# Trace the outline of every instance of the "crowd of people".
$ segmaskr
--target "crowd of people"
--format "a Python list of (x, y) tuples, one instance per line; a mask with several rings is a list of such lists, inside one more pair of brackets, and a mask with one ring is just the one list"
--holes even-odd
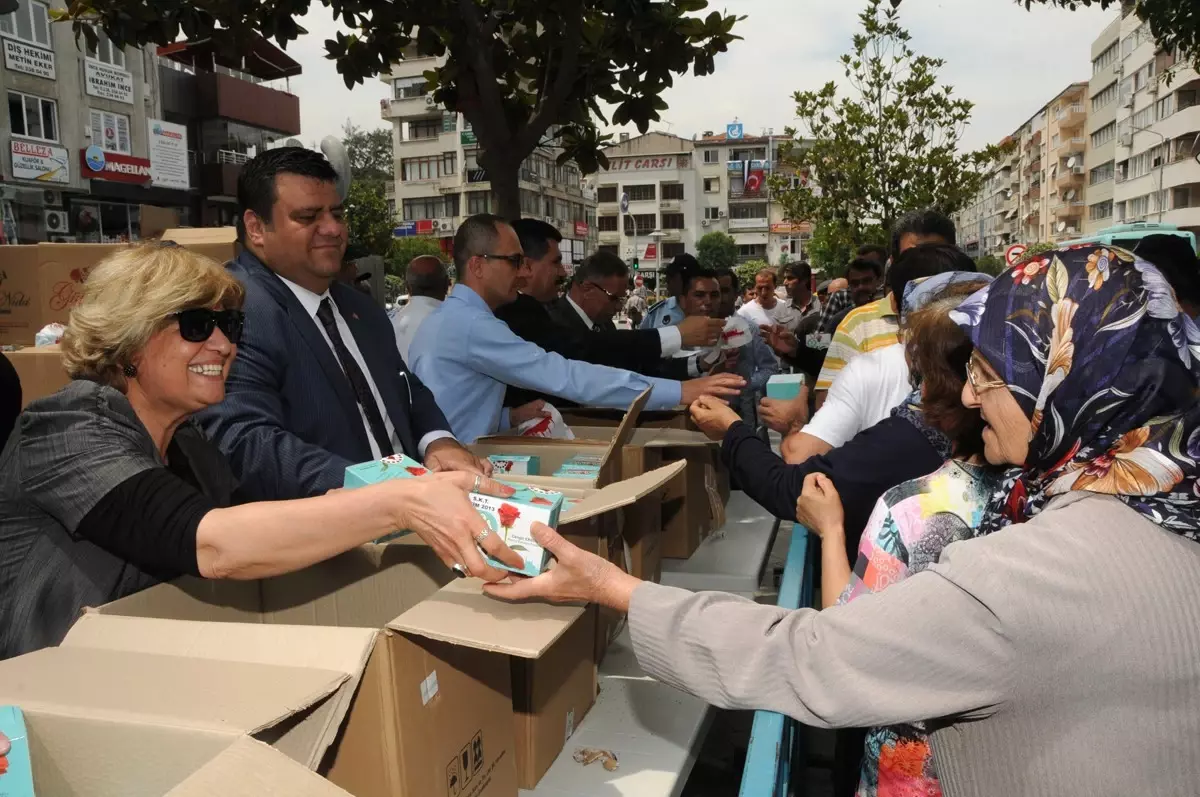
[[(568, 276), (555, 228), (540, 221), (471, 216), (454, 236), (453, 279), (438, 258), (418, 258), (407, 269), (411, 301), (390, 319), (368, 295), (340, 280), (348, 236), (335, 172), (319, 153), (285, 147), (263, 153), (244, 166), (239, 183), (241, 255), (223, 265), (173, 245), (152, 243), (115, 254), (93, 269), (62, 340), (70, 385), (29, 405), (12, 424), (0, 464), (0, 658), (59, 643), (80, 612), (183, 574), (213, 579), (253, 579), (295, 571), (405, 527), (415, 532), (457, 573), (481, 578), (497, 600), (592, 601), (629, 614), (633, 649), (649, 674), (725, 708), (774, 710), (819, 727), (839, 728), (837, 790), (872, 797), (949, 794), (1194, 794), (1200, 777), (1200, 422), (1200, 276), (1194, 250), (1154, 238), (1137, 252), (1081, 245), (1034, 255), (994, 279), (977, 273), (946, 217), (923, 210), (897, 221), (890, 246), (858, 250), (843, 279), (818, 285), (804, 262), (758, 273), (751, 286), (682, 254), (666, 270), (669, 299), (644, 309), (638, 329), (618, 329), (613, 318), (630, 303), (630, 271), (618, 256), (598, 252)], [(689, 406), (694, 423), (718, 443), (735, 485), (779, 518), (801, 522), (820, 538), (820, 609), (783, 610), (719, 593), (692, 593), (638, 580), (540, 526), (534, 533), (558, 561), (544, 576), (520, 580), (486, 564), (480, 550), (507, 564), (520, 562), (471, 507), (468, 492), (509, 494), (467, 445), (570, 404), (623, 408), (648, 389), (650, 409)], [(430, 476), (340, 491), (346, 466), (399, 453), (426, 463)], [(808, 374), (813, 386), (789, 402), (760, 397), (768, 378), (786, 367)], [(731, 352), (716, 346), (735, 315), (751, 329), (749, 344)], [(770, 447), (763, 426), (784, 434), (780, 456)], [(5, 402), (20, 388), (2, 372)]]

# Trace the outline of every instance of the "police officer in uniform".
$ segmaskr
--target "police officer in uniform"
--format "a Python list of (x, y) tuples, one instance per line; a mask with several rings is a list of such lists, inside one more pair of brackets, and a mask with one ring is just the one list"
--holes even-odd
[(652, 329), (664, 326), (678, 325), (686, 317), (678, 299), (683, 291), (683, 271), (691, 269), (699, 269), (699, 264), (695, 257), (685, 253), (675, 257), (664, 271), (669, 298), (652, 305), (640, 325), (640, 329)]

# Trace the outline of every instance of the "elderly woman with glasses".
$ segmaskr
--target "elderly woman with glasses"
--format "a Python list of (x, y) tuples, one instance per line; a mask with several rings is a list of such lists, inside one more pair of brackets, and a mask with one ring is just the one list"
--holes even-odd
[(73, 381), (58, 393), (31, 403), (21, 415), (0, 460), (0, 659), (59, 643), (84, 607), (100, 605), (182, 574), (208, 578), (257, 579), (298, 570), (400, 529), (415, 531), (450, 565), (492, 581), (502, 573), (485, 565), (476, 541), (492, 555), (519, 567), (521, 560), (488, 529), (467, 498), (470, 488), (504, 496), (510, 488), (465, 474), (440, 474), (302, 500), (234, 506), (236, 486), (228, 464), (189, 416), (224, 399), (225, 383), (242, 329), (243, 287), (217, 263), (178, 247), (152, 245), (121, 251), (95, 267), (85, 284), (83, 302), (72, 312), (62, 344), (64, 364)]
[(823, 728), (925, 721), (942, 790), (945, 795), (1195, 795), (1200, 778), (1200, 407), (1200, 334), (1157, 269), (1123, 251), (1088, 247), (1059, 250), (1024, 262), (952, 311), (976, 348), (962, 402), (981, 411), (985, 459), (1004, 471), (983, 512), (976, 539), (952, 543), (930, 567), (887, 589), (820, 611), (779, 609), (722, 593), (695, 593), (639, 581), (541, 527), (534, 534), (559, 559), (558, 567), (535, 579), (485, 588), (497, 597), (595, 601), (629, 613), (632, 642), (640, 663), (651, 675), (726, 708), (772, 710)]

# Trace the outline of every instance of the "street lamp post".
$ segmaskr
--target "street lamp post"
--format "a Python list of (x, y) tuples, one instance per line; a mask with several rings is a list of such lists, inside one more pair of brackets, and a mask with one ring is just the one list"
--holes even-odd
[[(1165, 184), (1165, 169), (1169, 155), (1169, 147), (1165, 147), (1168, 151), (1164, 152), (1160, 160), (1159, 173), (1159, 190), (1156, 195), (1156, 200), (1159, 207), (1159, 215), (1158, 222), (1162, 223), (1165, 210), (1163, 193)], [(1133, 134), (1142, 133), (1147, 133), (1158, 136), (1164, 145), (1170, 140), (1163, 134), (1148, 128), (1132, 128)]]

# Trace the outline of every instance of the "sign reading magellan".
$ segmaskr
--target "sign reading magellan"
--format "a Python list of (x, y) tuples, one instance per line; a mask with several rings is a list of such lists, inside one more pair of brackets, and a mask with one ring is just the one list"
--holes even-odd
[(116, 153), (106, 152), (94, 145), (81, 151), (82, 175), (85, 179), (97, 179), (136, 184), (147, 184), (151, 178), (151, 160)]

